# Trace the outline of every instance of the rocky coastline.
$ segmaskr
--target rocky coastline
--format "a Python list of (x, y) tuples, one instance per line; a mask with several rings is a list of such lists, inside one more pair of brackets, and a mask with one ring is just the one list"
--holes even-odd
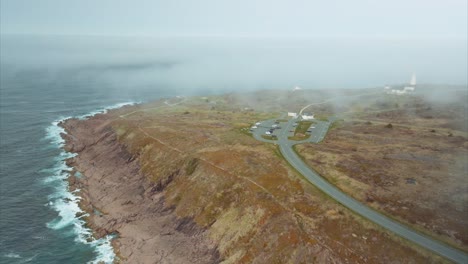
[(377, 263), (397, 261), (408, 263), (444, 263), (439, 257), (415, 248), (400, 239), (353, 215), (305, 181), (280, 158), (274, 146), (262, 143), (244, 133), (246, 127), (258, 120), (268, 119), (268, 112), (238, 112), (227, 95), (225, 101), (231, 103), (223, 110), (211, 109), (211, 103), (194, 98), (177, 107), (161, 101), (117, 109), (82, 120), (69, 119), (59, 124), (67, 132), (61, 135), (65, 141), (64, 150), (77, 154), (66, 163), (73, 168), (69, 181), (69, 189), (81, 197), (80, 204), (87, 224), (96, 238), (111, 235), (118, 263), (307, 263), (311, 261), (319, 263)]
[(115, 236), (112, 243), (118, 258), (116, 262), (123, 263), (220, 263), (220, 255), (214, 242), (209, 239), (204, 229), (197, 226), (192, 219), (177, 217), (173, 207), (167, 205), (159, 186), (149, 181), (145, 175), (140, 171), (139, 157), (129, 153), (124, 146), (117, 140), (117, 136), (110, 125), (113, 115), (109, 113), (94, 116), (86, 120), (69, 119), (59, 124), (67, 133), (61, 135), (65, 142), (64, 150), (78, 155), (67, 160), (67, 164), (74, 168), (68, 180), (70, 191), (76, 191), (81, 198), (80, 207), (87, 213), (86, 220), (87, 224), (93, 231), (96, 239), (110, 234)]

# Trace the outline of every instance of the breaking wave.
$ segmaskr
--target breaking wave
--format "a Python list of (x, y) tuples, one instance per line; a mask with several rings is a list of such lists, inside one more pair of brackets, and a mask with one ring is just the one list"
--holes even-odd
[[(73, 169), (66, 164), (66, 159), (73, 157), (77, 154), (65, 152), (62, 148), (65, 142), (61, 137), (61, 133), (67, 133), (64, 129), (57, 124), (72, 117), (65, 117), (53, 122), (46, 130), (46, 138), (54, 147), (62, 150), (59, 155), (55, 158), (55, 164), (50, 168), (42, 171), (50, 175), (44, 179), (44, 183), (54, 188), (54, 191), (48, 197), (48, 203), (45, 205), (58, 212), (58, 217), (47, 223), (47, 227), (54, 230), (61, 230), (65, 232), (71, 230), (71, 235), (75, 236), (75, 241), (91, 246), (94, 250), (96, 257), (89, 263), (113, 263), (116, 255), (111, 244), (113, 237), (109, 236), (99, 239), (93, 238), (91, 230), (86, 227), (84, 219), (88, 214), (81, 210), (79, 206), (80, 197), (75, 194), (80, 190), (70, 192), (67, 179)], [(128, 105), (136, 104), (133, 102), (128, 102), (114, 105), (96, 110), (84, 115), (76, 116), (76, 118), (82, 119), (86, 119), (97, 114), (105, 113), (109, 110), (119, 108)]]

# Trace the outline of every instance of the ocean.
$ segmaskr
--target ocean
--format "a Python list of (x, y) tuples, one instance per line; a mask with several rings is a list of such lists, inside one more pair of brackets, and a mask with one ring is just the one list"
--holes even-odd
[(71, 156), (60, 148), (63, 143), (57, 123), (68, 117), (85, 117), (122, 105), (178, 95), (205, 94), (257, 89), (288, 89), (298, 85), (308, 88), (351, 88), (356, 87), (367, 88), (392, 83), (405, 83), (413, 71), (428, 82), (467, 84), (466, 39), (425, 45), (426, 51), (416, 47), (418, 43), (404, 47), (403, 42), (368, 41), (343, 43), (338, 40), (306, 43), (296, 40), (274, 42), (270, 40), (240, 41), (223, 40), (211, 41), (177, 39), (167, 40), (155, 39), (149, 40), (122, 38), (72, 37), (2, 36), (0, 50), (0, 263), (111, 263), (115, 256), (110, 244), (110, 237), (99, 240), (89, 240), (90, 232), (76, 215), (80, 210), (77, 205), (78, 198), (67, 190), (68, 169), (63, 160)]
[(85, 83), (65, 80), (59, 81), (55, 78), (40, 78), (47, 73), (25, 71), (11, 76), (2, 71), (1, 80), (1, 149), (1, 165), (0, 240), (0, 263), (96, 263), (100, 261), (109, 263), (113, 260), (114, 255), (108, 239), (86, 242), (91, 232), (83, 226), (83, 221), (75, 217), (76, 213), (81, 211), (77, 205), (78, 198), (67, 190), (67, 179), (69, 169), (63, 161), (72, 155), (60, 149), (63, 142), (59, 134), (64, 131), (57, 126), (58, 122), (68, 117), (83, 117), (102, 112), (107, 108), (119, 107), (124, 104), (136, 102), (135, 98), (110, 99), (93, 86), (92, 82)]

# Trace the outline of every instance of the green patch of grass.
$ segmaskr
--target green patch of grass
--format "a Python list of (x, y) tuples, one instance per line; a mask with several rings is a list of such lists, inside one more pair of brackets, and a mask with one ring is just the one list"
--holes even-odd
[(304, 134), (304, 136), (309, 128), (313, 123), (312, 121), (300, 121), (297, 126), (295, 130), (295, 131), (294, 135), (297, 136), (299, 134)]
[(188, 175), (192, 175), (195, 170), (197, 167), (199, 163), (199, 159), (198, 158), (194, 158), (190, 160), (186, 168), (186, 174)]
[(289, 140), (292, 140), (299, 141), (307, 139), (310, 137), (310, 134), (306, 134), (306, 135), (302, 137), (300, 136), (296, 136), (288, 137)]
[(254, 137), (253, 136), (252, 132), (250, 132), (250, 128), (246, 127), (239, 129), (238, 131), (242, 134), (246, 135), (250, 137)]
[[(278, 158), (283, 159), (284, 159), (284, 158), (279, 148), (280, 147), (275, 145), (274, 148), (274, 153)], [(289, 164), (287, 161), (286, 163), (289, 165)]]
[(314, 117), (316, 120), (323, 121), (328, 121), (328, 116), (320, 115), (318, 115)]
[(273, 137), (272, 135), (261, 135), (262, 138), (269, 140), (277, 140), (277, 137)]
[(305, 163), (306, 163), (306, 162), (305, 158), (301, 155), (297, 149), (297, 145), (293, 145), (295, 146), (292, 146), (292, 149), (299, 158)]
[(275, 121), (279, 122), (288, 122), (288, 120), (286, 119), (279, 119)]

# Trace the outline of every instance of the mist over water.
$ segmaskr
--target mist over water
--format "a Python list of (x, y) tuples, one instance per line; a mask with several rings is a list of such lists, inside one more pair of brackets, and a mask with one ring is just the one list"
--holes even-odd
[(160, 90), (177, 91), (188, 93), (231, 91), (263, 89), (290, 89), (296, 85), (310, 89), (333, 88), (365, 88), (393, 84), (407, 83), (412, 72), (417, 74), (419, 83), (452, 84), (468, 84), (467, 39), (453, 37), (447, 38), (373, 37), (282, 38), (186, 37), (159, 38), (127, 37), (31, 36), (9, 35), (2, 37), (2, 63), (9, 66), (1, 67), (11, 71), (28, 69), (51, 78), (65, 78), (75, 80), (92, 80), (108, 87), (110, 96), (144, 94)]

